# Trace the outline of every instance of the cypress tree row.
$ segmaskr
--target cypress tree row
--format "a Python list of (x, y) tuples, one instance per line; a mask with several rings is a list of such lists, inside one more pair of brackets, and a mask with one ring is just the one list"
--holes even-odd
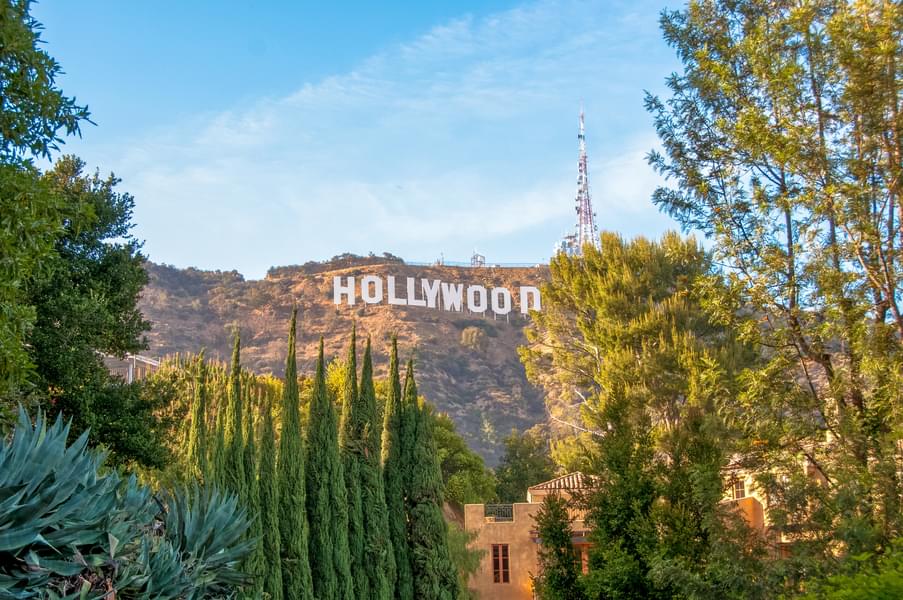
[(395, 560), (389, 528), (389, 518), (380, 462), (381, 428), (377, 426), (377, 407), (372, 368), (371, 341), (368, 336), (363, 360), (359, 393), (360, 421), (365, 423), (361, 432), (360, 477), (361, 496), (363, 509), (364, 533), (363, 563), (368, 579), (369, 599), (374, 600), (392, 600), (394, 592)]
[(207, 413), (207, 371), (203, 351), (196, 358), (194, 385), (194, 391), (191, 408), (191, 418), (187, 454), (189, 476), (209, 483), (210, 475), (208, 466), (207, 445), (207, 425), (206, 421)]
[(285, 600), (314, 600), (313, 588), (308, 556), (308, 527), (305, 497), (305, 453), (301, 430), (295, 343), (297, 309), (292, 312), (287, 352), (282, 408), (282, 430), (279, 442), (278, 471), (278, 515), (284, 596)]
[(429, 408), (419, 405), (413, 371), (413, 361), (409, 361), (405, 386), (405, 412), (409, 414), (413, 443), (410, 456), (410, 475), (407, 493), (409, 511), (408, 526), (414, 593), (417, 600), (456, 600), (458, 593), (457, 573), (451, 559), (448, 547), (448, 529), (442, 511), (444, 499), (443, 485)]
[(262, 403), (262, 411), (259, 458), (258, 462), (260, 510), (260, 520), (263, 534), (262, 543), (264, 557), (263, 592), (268, 595), (270, 600), (284, 600), (281, 552), (279, 505), (279, 489), (277, 479), (275, 434), (272, 416), (272, 398), (266, 397)]
[(356, 327), (352, 332), (342, 389), (342, 410), (339, 434), (339, 445), (341, 449), (343, 469), (347, 500), (348, 524), (348, 541), (350, 556), (350, 565), (354, 586), (355, 599), (366, 600), (370, 598), (368, 571), (373, 568), (373, 564), (367, 565), (364, 561), (364, 522), (361, 492), (361, 465), (363, 453), (363, 440), (366, 423), (360, 402), (357, 383), (356, 354)]
[(404, 437), (402, 433), (404, 406), (401, 390), (398, 362), (397, 338), (393, 336), (390, 357), (388, 394), (385, 406), (381, 456), (383, 464), (384, 490), (388, 513), (389, 532), (395, 561), (394, 599), (399, 600), (413, 600), (414, 596), (409, 548), (408, 543), (405, 495), (405, 476), (408, 466), (404, 461), (408, 453), (404, 449)]
[(223, 464), (223, 473), (224, 479), (222, 484), (225, 489), (234, 493), (243, 501), (247, 499), (247, 494), (245, 488), (247, 478), (244, 464), (244, 446), (243, 413), (241, 389), (240, 346), (240, 333), (235, 333), (230, 372), (228, 405), (226, 410), (224, 432), (225, 454)]
[(339, 451), (335, 410), (326, 388), (322, 337), (309, 413), (306, 474), (307, 490), (307, 514), (310, 525), (309, 552), (310, 566), (314, 587), (314, 594), (318, 600), (346, 600), (354, 598), (354, 587), (350, 571), (350, 555), (348, 543), (348, 524), (347, 501), (341, 456)]

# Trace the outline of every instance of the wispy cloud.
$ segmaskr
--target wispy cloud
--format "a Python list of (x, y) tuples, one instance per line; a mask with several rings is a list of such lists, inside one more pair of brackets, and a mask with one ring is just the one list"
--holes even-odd
[(655, 141), (641, 105), (643, 88), (657, 88), (670, 67), (656, 27), (657, 4), (544, 0), (481, 19), (466, 16), (438, 25), (420, 36), (361, 61), (355, 69), (314, 82), (300, 82), (296, 91), (282, 98), (264, 98), (222, 113), (201, 115), (139, 139), (125, 139), (96, 158), (100, 164), (114, 168), (137, 199), (136, 219), (152, 260), (238, 270), (259, 277), (269, 266), (326, 257), (341, 252), (392, 251), (416, 260), (440, 255), (462, 259), (474, 245), (494, 250), (493, 261), (537, 261), (546, 257), (556, 237), (572, 223), (576, 158), (575, 132), (577, 105), (583, 99), (588, 111), (591, 181), (602, 227), (655, 235), (669, 224), (648, 201), (657, 180), (642, 158)]

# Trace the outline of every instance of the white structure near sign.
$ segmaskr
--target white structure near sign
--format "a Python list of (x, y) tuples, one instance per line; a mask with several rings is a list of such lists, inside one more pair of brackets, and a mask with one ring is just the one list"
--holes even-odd
[[(395, 276), (384, 277), (369, 275), (360, 278), (359, 284), (353, 276), (334, 276), (334, 304), (354, 305), (359, 297), (365, 304), (380, 304), (386, 301), (389, 305), (414, 306), (449, 311), (461, 312), (465, 308), (474, 313), (484, 313), (490, 311), (499, 316), (508, 315), (513, 309), (513, 295), (506, 287), (488, 287), (480, 285), (468, 285), (425, 279), (418, 280), (407, 276), (403, 286), (405, 293), (400, 296)], [(517, 296), (519, 309), (525, 316), (530, 310), (541, 311), (541, 300), (538, 288), (531, 286), (520, 286)]]

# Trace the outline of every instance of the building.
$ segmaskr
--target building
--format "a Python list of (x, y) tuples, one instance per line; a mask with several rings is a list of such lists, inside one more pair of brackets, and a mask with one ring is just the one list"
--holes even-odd
[(112, 375), (121, 377), (127, 383), (132, 383), (135, 381), (144, 379), (159, 368), (161, 361), (139, 355), (127, 354), (122, 358), (106, 355), (103, 356), (104, 363)]
[[(485, 550), (478, 572), (472, 575), (469, 586), (481, 600), (529, 600), (533, 599), (532, 576), (538, 572), (538, 551), (539, 541), (534, 520), (541, 507), (544, 497), (554, 492), (567, 499), (587, 488), (589, 478), (577, 472), (532, 486), (527, 491), (526, 502), (507, 504), (469, 504), (465, 506), (464, 524), (465, 530), (476, 535), (470, 547)], [(573, 536), (572, 541), (586, 571), (588, 550), (584, 512), (576, 508), (571, 511)]]
[[(467, 504), (464, 510), (464, 526), (466, 531), (475, 535), (470, 547), (485, 551), (479, 569), (470, 579), (469, 587), (482, 600), (533, 600), (532, 576), (539, 573), (538, 550), (540, 542), (535, 525), (535, 517), (547, 495), (554, 493), (568, 499), (588, 489), (592, 482), (591, 478), (577, 472), (535, 485), (528, 489), (525, 502), (509, 504)], [(725, 502), (734, 506), (754, 531), (767, 535), (769, 524), (764, 510), (765, 500), (756, 489), (751, 475), (732, 469), (727, 475)], [(576, 507), (570, 509), (573, 546), (582, 564), (583, 571), (587, 573), (589, 544), (585, 512)], [(784, 539), (774, 539), (776, 550), (785, 554)]]

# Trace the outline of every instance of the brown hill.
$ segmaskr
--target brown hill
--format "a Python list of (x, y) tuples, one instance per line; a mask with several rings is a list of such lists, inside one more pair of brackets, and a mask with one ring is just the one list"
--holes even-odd
[(298, 356), (301, 373), (312, 373), (319, 337), (323, 335), (327, 356), (343, 356), (353, 321), (362, 335), (372, 335), (377, 375), (385, 374), (389, 338), (395, 332), (403, 356), (415, 353), (420, 392), (455, 421), (468, 443), (493, 465), (500, 456), (500, 441), (513, 427), (521, 430), (545, 420), (542, 394), (528, 383), (515, 349), (524, 342), (525, 317), (520, 314), (517, 303), (507, 319), (472, 313), (383, 304), (365, 305), (359, 298), (354, 306), (333, 304), (333, 276), (394, 276), (402, 283), (406, 277), (437, 279), (448, 282), (507, 287), (514, 295), (521, 284), (538, 286), (548, 273), (544, 267), (522, 268), (472, 268), (406, 265), (395, 257), (342, 257), (327, 262), (271, 269), (263, 280), (247, 281), (237, 272), (203, 271), (147, 263), (150, 282), (144, 292), (140, 307), (153, 326), (149, 336), (150, 352), (157, 356), (206, 348), (209, 356), (228, 359), (231, 326), (241, 326), (244, 365), (258, 372), (282, 375), (288, 322), (293, 302), (298, 304), (300, 319)]

